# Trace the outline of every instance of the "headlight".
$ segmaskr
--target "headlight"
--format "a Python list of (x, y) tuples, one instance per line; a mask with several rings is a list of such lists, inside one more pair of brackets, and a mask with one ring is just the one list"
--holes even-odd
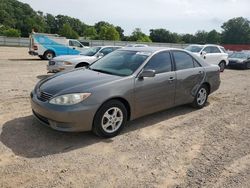
[(59, 105), (71, 105), (79, 103), (84, 100), (88, 98), (91, 94), (92, 93), (75, 93), (71, 94), (67, 94), (59, 96), (56, 97), (51, 99), (49, 102), (49, 103)]
[(62, 63), (65, 65), (72, 65), (72, 63), (70, 62), (65, 61), (65, 62)]

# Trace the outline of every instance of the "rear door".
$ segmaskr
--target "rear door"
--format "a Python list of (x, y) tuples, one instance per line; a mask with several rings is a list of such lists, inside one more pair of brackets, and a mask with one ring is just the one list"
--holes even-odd
[(174, 50), (172, 52), (175, 64), (176, 72), (176, 80), (177, 78), (176, 86), (175, 105), (179, 105), (189, 103), (191, 103), (193, 100), (197, 90), (200, 86), (205, 76), (205, 72), (203, 67), (189, 54), (183, 51)]
[(176, 76), (173, 70), (171, 56), (169, 51), (164, 51), (154, 55), (148, 62), (145, 66), (143, 70), (151, 69), (156, 71), (155, 77), (149, 78), (136, 78), (135, 81), (135, 107), (136, 117), (151, 113), (171, 107), (174, 105), (175, 92), (175, 88)]
[(214, 46), (210, 46), (203, 49), (205, 50), (202, 50), (206, 52), (206, 55), (204, 55), (204, 59), (207, 63), (214, 64), (218, 65), (222, 58), (222, 54), (218, 47)]

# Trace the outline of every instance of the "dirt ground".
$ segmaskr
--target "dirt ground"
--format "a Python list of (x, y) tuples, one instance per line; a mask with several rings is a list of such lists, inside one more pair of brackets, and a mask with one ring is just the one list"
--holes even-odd
[(29, 94), (38, 80), (47, 76), (46, 69), (47, 61), (41, 61), (37, 58), (29, 56), (26, 48), (16, 48), (0, 47), (0, 187), (125, 187), (174, 187), (178, 188), (189, 187), (250, 187), (250, 70), (226, 70), (221, 75), (222, 83), (220, 89), (209, 97), (208, 105), (200, 110), (196, 110), (186, 105), (158, 113), (130, 122), (121, 135), (111, 139), (101, 139), (90, 133), (65, 133), (54, 131), (42, 125), (32, 117), (29, 99)]

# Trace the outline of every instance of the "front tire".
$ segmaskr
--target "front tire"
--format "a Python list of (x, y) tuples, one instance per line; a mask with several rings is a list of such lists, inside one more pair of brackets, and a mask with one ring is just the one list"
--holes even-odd
[(192, 104), (192, 106), (199, 109), (203, 108), (206, 104), (208, 98), (209, 92), (208, 88), (207, 86), (203, 84), (199, 89)]
[(127, 121), (127, 112), (126, 108), (123, 103), (117, 100), (112, 100), (103, 104), (97, 112), (94, 118), (93, 126), (92, 131), (98, 136), (108, 138), (113, 137), (119, 134), (119, 133), (123, 128)]
[(220, 72), (224, 72), (226, 65), (227, 64), (223, 61), (222, 60), (219, 64), (220, 70)]

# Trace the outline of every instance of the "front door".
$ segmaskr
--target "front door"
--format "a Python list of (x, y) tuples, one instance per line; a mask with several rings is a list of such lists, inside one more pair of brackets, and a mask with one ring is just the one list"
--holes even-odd
[(158, 111), (172, 107), (174, 105), (175, 93), (176, 74), (173, 70), (171, 58), (170, 54), (167, 50), (163, 52), (160, 52), (152, 57), (145, 66), (143, 70), (147, 70), (151, 69), (156, 71), (155, 77), (149, 78), (135, 78), (135, 93), (134, 97), (135, 107), (136, 116), (138, 117), (144, 115)]

